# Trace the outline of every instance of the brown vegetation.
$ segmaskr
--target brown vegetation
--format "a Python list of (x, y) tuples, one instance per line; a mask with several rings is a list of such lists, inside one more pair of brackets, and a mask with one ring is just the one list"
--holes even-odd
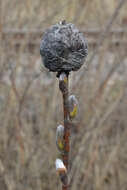
[[(0, 95), (0, 190), (42, 190), (61, 189), (61, 185), (55, 171), (55, 159), (59, 157), (55, 143), (55, 136), (56, 128), (59, 124), (63, 124), (62, 111), (62, 100), (58, 85), (58, 80), (54, 74), (48, 72), (43, 68), (41, 68), (41, 61), (39, 51), (39, 45), (33, 51), (29, 51), (26, 45), (28, 39), (26, 34), (26, 39), (18, 49), (18, 51), (14, 48), (11, 36), (3, 40), (2, 33), (4, 29), (44, 29), (51, 24), (63, 19), (73, 22), (80, 28), (99, 28), (103, 30), (101, 34), (94, 38), (100, 43), (97, 50), (93, 47), (89, 46), (89, 55), (87, 61), (89, 66), (71, 74), (70, 85), (71, 90), (78, 97), (79, 103), (79, 114), (73, 123), (71, 139), (70, 169), (69, 178), (71, 183), (70, 189), (91, 190), (127, 190), (127, 184), (126, 176), (127, 170), (127, 143), (126, 139), (127, 133), (127, 119), (126, 115), (127, 111), (127, 93), (126, 89), (127, 83), (127, 46), (122, 44), (117, 46), (112, 50), (109, 44), (113, 37), (107, 32), (112, 28), (122, 27), (122, 23), (126, 15), (127, 2), (123, 1), (123, 5), (117, 12), (117, 16), (110, 25), (110, 23), (113, 13), (118, 5), (119, 1), (102, 0), (78, 0), (62, 1), (58, 0), (32, 1), (28, 0), (22, 1), (16, 1), (2, 0), (0, 3), (0, 32)], [(127, 33), (125, 31), (120, 39), (124, 41), (127, 37)]]

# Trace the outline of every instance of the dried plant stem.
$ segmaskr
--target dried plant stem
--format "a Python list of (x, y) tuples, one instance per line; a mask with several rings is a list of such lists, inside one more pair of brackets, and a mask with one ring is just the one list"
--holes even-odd
[[(69, 93), (68, 88), (68, 77), (65, 73), (61, 73), (59, 79), (59, 87), (62, 93), (63, 99), (63, 103), (64, 119), (64, 154), (63, 152), (62, 157), (64, 164), (68, 170), (69, 154), (69, 143), (70, 129), (69, 131), (70, 126), (71, 122), (70, 124), (69, 114), (69, 110), (68, 97)], [(63, 190), (67, 190), (68, 188), (68, 183), (67, 185), (62, 187)]]

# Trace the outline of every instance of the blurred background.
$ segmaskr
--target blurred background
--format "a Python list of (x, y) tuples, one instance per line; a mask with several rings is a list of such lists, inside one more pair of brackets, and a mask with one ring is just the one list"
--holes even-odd
[(71, 73), (70, 80), (70, 94), (75, 94), (79, 101), (79, 111), (73, 123), (71, 137), (70, 170), (69, 174), (70, 184), (70, 190), (103, 190), (127, 190), (127, 97), (127, 30), (127, 0), (63, 0), (45, 0), (41, 1), (25, 0), (19, 1), (1, 0), (0, 3), (0, 190), (42, 190), (61, 189), (61, 184), (55, 169), (55, 159), (60, 157), (59, 153), (56, 148), (55, 139), (56, 128), (59, 124), (63, 124), (62, 96), (58, 88), (58, 80), (55, 74), (47, 72), (42, 66), (39, 49), (43, 31), (52, 24), (64, 19), (68, 22), (74, 23), (85, 36), (87, 40), (89, 49), (86, 64), (77, 72)]

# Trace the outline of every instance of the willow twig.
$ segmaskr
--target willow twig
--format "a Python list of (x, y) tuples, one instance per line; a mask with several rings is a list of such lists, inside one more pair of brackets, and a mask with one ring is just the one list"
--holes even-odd
[[(63, 103), (64, 119), (64, 153), (63, 151), (62, 156), (63, 162), (67, 169), (68, 169), (69, 157), (69, 144), (70, 128), (69, 130), (71, 123), (70, 124), (69, 113), (69, 107), (68, 98), (69, 94), (68, 85), (68, 77), (65, 73), (61, 73), (59, 77), (59, 87), (62, 93), (63, 99)], [(67, 190), (68, 188), (68, 184), (66, 184), (67, 185), (62, 187), (63, 190)], [(66, 182), (68, 183), (68, 181)]]

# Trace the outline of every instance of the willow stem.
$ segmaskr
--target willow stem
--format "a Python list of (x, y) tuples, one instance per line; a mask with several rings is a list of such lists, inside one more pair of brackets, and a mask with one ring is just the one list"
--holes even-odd
[[(62, 93), (63, 99), (63, 103), (64, 119), (64, 154), (63, 152), (62, 157), (64, 164), (68, 170), (69, 156), (69, 142), (70, 130), (70, 126), (69, 111), (68, 96), (69, 96), (68, 83), (69, 83), (68, 76), (66, 73), (61, 73), (59, 77), (59, 87)], [(62, 186), (62, 190), (67, 190), (68, 188), (68, 181), (66, 185), (67, 186)]]

